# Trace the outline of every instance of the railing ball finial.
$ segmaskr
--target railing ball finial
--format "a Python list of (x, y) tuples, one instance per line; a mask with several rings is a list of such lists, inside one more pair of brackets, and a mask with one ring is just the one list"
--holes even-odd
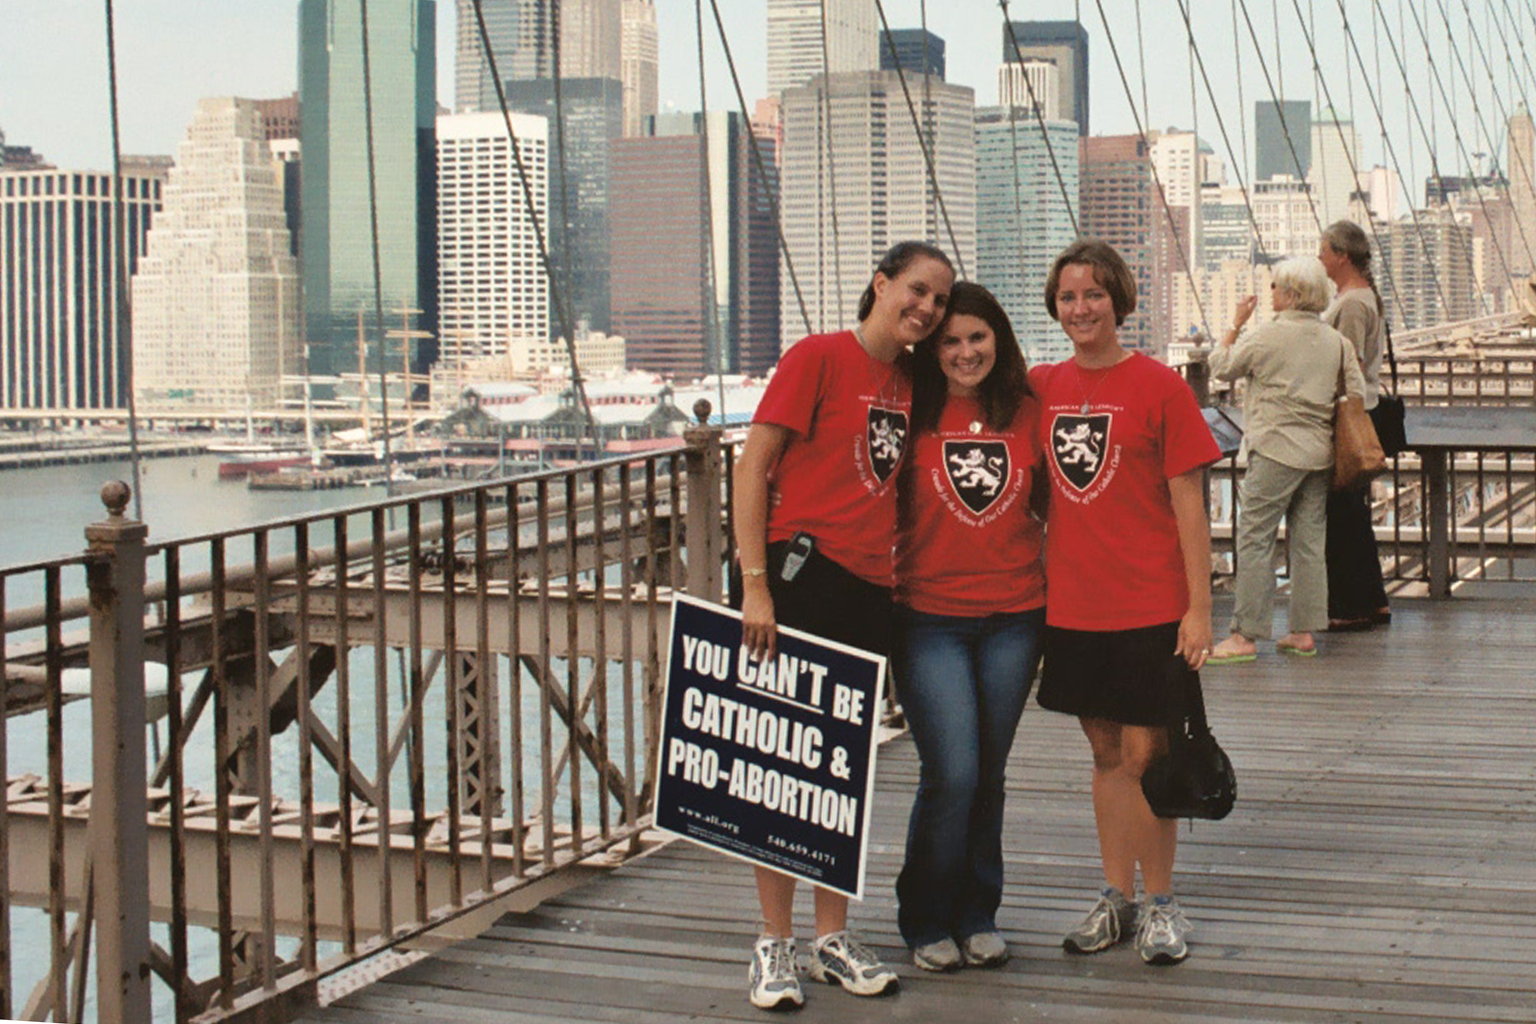
[(712, 411), (712, 403), (706, 398), (700, 398), (693, 405), (692, 410), (699, 424), (702, 425), (707, 424)]
[(123, 517), (132, 495), (131, 487), (125, 482), (120, 480), (112, 480), (103, 485), (100, 494), (101, 499), (108, 511), (110, 518), (119, 519)]

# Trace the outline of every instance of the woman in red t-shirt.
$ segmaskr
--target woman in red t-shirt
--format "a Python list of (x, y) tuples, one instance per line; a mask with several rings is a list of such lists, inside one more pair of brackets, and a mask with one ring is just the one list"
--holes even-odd
[(1074, 344), (1074, 358), (1055, 365), (1035, 367), (1029, 378), (1041, 404), (1041, 437), (1052, 482), (1047, 531), (1048, 600), (1044, 671), (1038, 698), (1041, 707), (1077, 716), (1093, 750), (1093, 798), (1105, 883), (1095, 907), (1063, 940), (1068, 951), (1092, 954), (1129, 938), (1139, 910), (1133, 901), (1138, 865), (1146, 894), (1134, 938), (1148, 963), (1177, 963), (1186, 957), (1188, 924), (1171, 895), (1178, 821), (1154, 817), (1140, 789), (1141, 773), (1166, 745), (1166, 724), (1174, 717), (1187, 672), (1199, 669), (1209, 654), (1211, 631), (1209, 531), (1203, 498), (1202, 469), (1220, 456), (1191, 391), (1175, 370), (1122, 346), (1116, 330), (1136, 307), (1136, 280), (1116, 250), (1101, 241), (1081, 240), (1060, 254), (1046, 279), (1045, 306)]
[(896, 689), (920, 757), (921, 774), (910, 817), (904, 865), (896, 883), (899, 927), (918, 967), (934, 971), (1003, 964), (1009, 953), (995, 920), (1004, 885), (1001, 842), (1007, 758), (1031, 685), (1045, 618), (1045, 583), (1041, 561), (1042, 525), (1030, 511), (1031, 486), (1041, 461), (1037, 405), (1029, 389), (1025, 361), (1005, 311), (985, 288), (961, 281), (951, 291), (948, 320), (940, 332), (916, 346), (913, 362), (913, 445), (902, 479), (897, 539), (897, 634), (894, 659)]
[[(740, 565), (744, 645), (758, 658), (773, 657), (778, 624), (884, 655), (889, 651), (897, 475), (909, 429), (911, 390), (906, 350), (932, 332), (943, 318), (955, 272), (943, 252), (923, 242), (903, 242), (886, 253), (860, 301), (855, 329), (804, 338), (784, 353), (758, 407), (736, 467), (733, 514)], [(755, 870), (764, 926), (749, 971), (751, 1002), (764, 1009), (803, 1004), (796, 973), (792, 915), (795, 879), (760, 866)], [(816, 941), (807, 968), (812, 979), (838, 984), (858, 995), (879, 995), (898, 986), (898, 977), (846, 931), (847, 897), (819, 886), (815, 891)]]

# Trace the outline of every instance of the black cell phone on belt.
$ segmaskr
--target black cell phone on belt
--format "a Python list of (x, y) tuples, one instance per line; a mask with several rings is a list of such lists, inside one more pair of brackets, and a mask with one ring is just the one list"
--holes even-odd
[(780, 577), (786, 583), (794, 580), (814, 550), (815, 538), (805, 532), (797, 532), (789, 541), (784, 560), (780, 570)]

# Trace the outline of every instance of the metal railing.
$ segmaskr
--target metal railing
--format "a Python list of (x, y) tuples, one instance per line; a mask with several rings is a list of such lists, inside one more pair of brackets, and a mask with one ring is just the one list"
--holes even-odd
[[(76, 557), (0, 569), (5, 668), (0, 690), (8, 714), (39, 713), (44, 735), (21, 751), (0, 732), (0, 766), (10, 786), (0, 809), (0, 1017), (65, 1020), (276, 1019), (313, 999), (318, 980), (602, 851), (636, 852), (647, 827), (664, 631), (672, 592), (685, 588), (718, 601), (729, 547), (721, 523), (731, 484), (718, 429), (697, 428), (685, 447), (147, 546), (145, 525), (125, 519), (126, 485), (105, 487), (106, 521), (87, 527), (90, 550)], [(12, 908), (41, 908), (23, 956), (10, 931)], [(88, 681), (90, 726), (74, 720), (75, 675)]]

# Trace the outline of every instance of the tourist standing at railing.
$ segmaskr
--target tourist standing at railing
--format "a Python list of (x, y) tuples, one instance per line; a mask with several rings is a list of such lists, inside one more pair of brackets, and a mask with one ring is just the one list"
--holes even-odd
[(1025, 361), (1006, 314), (986, 288), (963, 282), (953, 286), (945, 328), (916, 347), (913, 362), (913, 440), (900, 491), (897, 543), (896, 637), (893, 664), (897, 694), (919, 754), (922, 769), (908, 828), (904, 865), (896, 882), (900, 930), (919, 968), (936, 971), (1001, 965), (1010, 955), (995, 919), (1003, 889), (1002, 829), (1007, 757), (1032, 683), (1044, 621), (1043, 530), (1030, 508), (1032, 481), (1041, 461), (1037, 403), (1028, 388)]
[[(1059, 255), (1046, 280), (1045, 306), (1073, 343), (1074, 357), (1059, 364), (1034, 367), (1029, 379), (1041, 407), (1041, 436), (1052, 483), (1046, 545), (1048, 596), (1044, 670), (1038, 700), (1043, 708), (1077, 716), (1093, 754), (1092, 796), (1103, 870), (1101, 896), (1082, 922), (1065, 935), (1063, 946), (1073, 953), (1097, 953), (1131, 937), (1147, 963), (1177, 963), (1187, 956), (1188, 923), (1172, 894), (1178, 821), (1155, 817), (1139, 787), (1143, 771), (1167, 745), (1166, 727), (1180, 707), (1187, 672), (1201, 668), (1211, 639), (1210, 540), (1202, 488), (1202, 470), (1220, 455), (1191, 390), (1175, 370), (1122, 346), (1116, 331), (1136, 308), (1136, 280), (1118, 252), (1102, 241), (1080, 240)], [(1134, 898), (1138, 866), (1146, 897), (1139, 907)]]
[(1271, 287), (1275, 318), (1239, 341), (1238, 335), (1258, 304), (1251, 295), (1237, 303), (1234, 324), (1209, 357), (1212, 377), (1224, 381), (1248, 380), (1243, 402), (1244, 442), (1249, 464), (1241, 488), (1241, 508), (1236, 537), (1236, 603), (1229, 636), (1212, 650), (1212, 665), (1255, 661), (1257, 641), (1272, 636), (1276, 582), (1273, 559), (1281, 518), (1286, 520), (1290, 586), (1286, 636), (1275, 643), (1279, 652), (1312, 657), (1317, 651), (1313, 634), (1328, 624), (1328, 587), (1324, 548), (1326, 531), (1325, 514), (1333, 461), (1333, 418), (1341, 377), (1348, 393), (1359, 394), (1365, 385), (1351, 346), (1318, 316), (1328, 303), (1329, 285), (1322, 264), (1313, 257), (1287, 259), (1274, 268)]
[[(1359, 485), (1330, 494), (1327, 505), (1326, 561), (1327, 565), (1329, 631), (1360, 631), (1391, 620), (1373, 525), (1369, 480)], [(1365, 232), (1351, 221), (1337, 221), (1324, 231), (1318, 257), (1339, 292), (1322, 317), (1353, 344), (1364, 379), (1365, 408), (1375, 421), (1377, 415), (1386, 323), (1384, 306), (1371, 271), (1371, 250)]]
[[(908, 348), (929, 335), (942, 321), (955, 273), (943, 252), (925, 243), (904, 241), (885, 254), (861, 298), (855, 329), (804, 338), (784, 353), (758, 407), (736, 468), (733, 512), (740, 573), (744, 644), (758, 657), (773, 657), (777, 625), (788, 626), (881, 655), (889, 654), (897, 473), (908, 440), (911, 399)], [(751, 1003), (764, 1008), (802, 1005), (793, 937), (794, 878), (759, 866), (756, 875), (762, 914), (762, 933), (754, 948), (749, 978)], [(898, 977), (847, 931), (847, 897), (819, 886), (815, 891), (816, 940), (807, 965), (809, 975), (861, 995), (878, 995), (898, 987)]]

